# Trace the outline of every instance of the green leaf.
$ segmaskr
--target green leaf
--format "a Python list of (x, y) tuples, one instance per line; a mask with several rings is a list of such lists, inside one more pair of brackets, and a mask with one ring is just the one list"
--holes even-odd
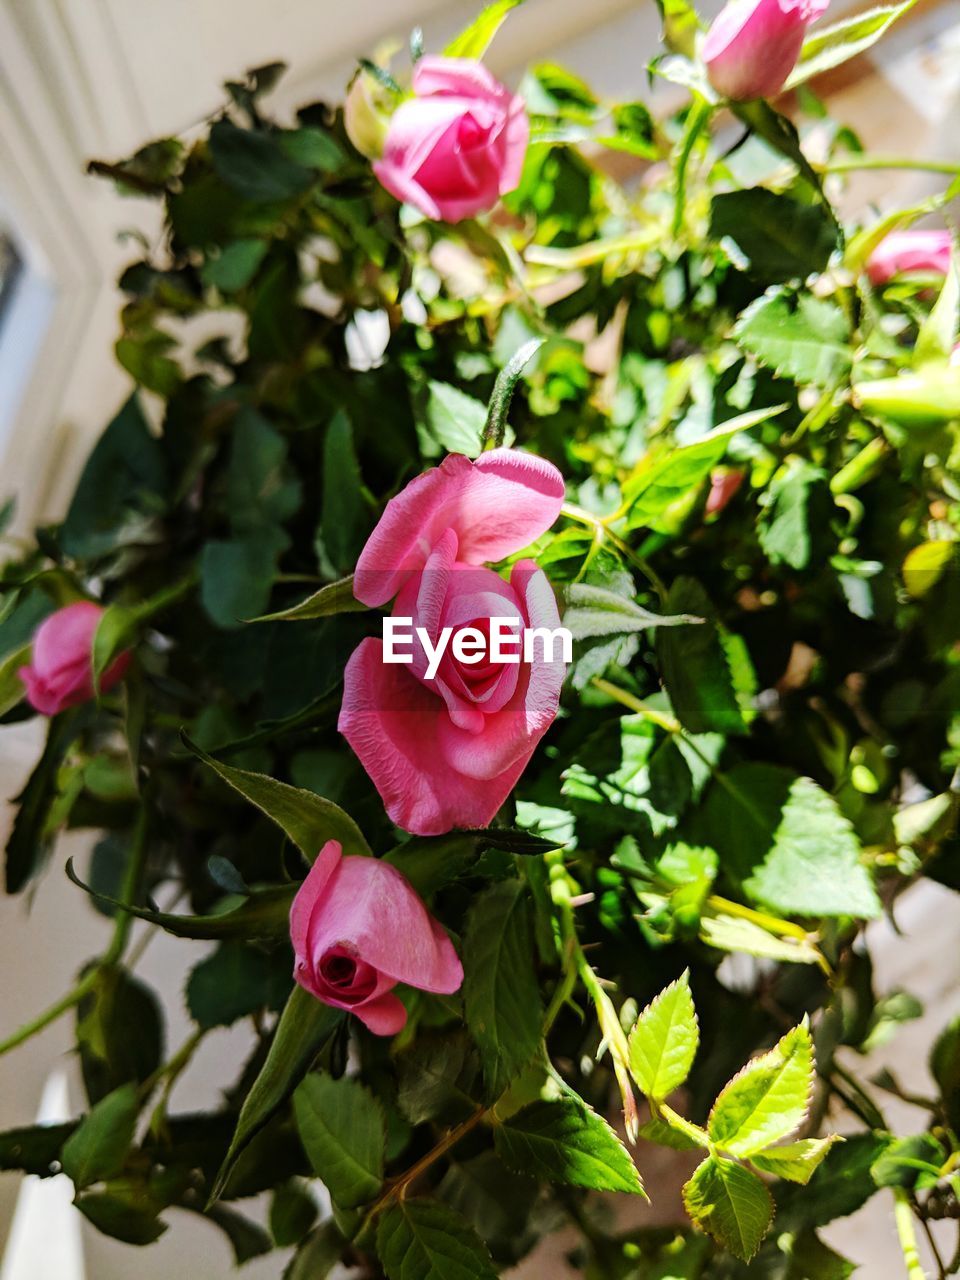
[(177, 342), (173, 336), (157, 328), (150, 327), (136, 330), (119, 339), (115, 346), (115, 352), (119, 363), (135, 380), (140, 386), (164, 398), (168, 398), (174, 394), (182, 380), (183, 376), (180, 366), (168, 353), (176, 348)]
[(914, 7), (916, 0), (906, 0), (902, 4), (863, 11), (830, 26), (816, 28), (804, 41), (798, 63), (783, 87), (787, 90), (793, 89), (815, 77), (865, 52), (874, 45), (897, 20)]
[(322, 510), (322, 529), (324, 548), (333, 566), (340, 571), (356, 562), (369, 529), (368, 513), (361, 493), (362, 479), (353, 439), (353, 430), (350, 420), (342, 410), (338, 410), (328, 426), (324, 440)]
[(833, 506), (826, 473), (804, 458), (791, 457), (774, 478), (767, 491), (768, 503), (758, 529), (760, 543), (772, 564), (785, 564), (798, 571), (820, 563), (825, 553), (825, 541), (829, 536), (829, 521)]
[(778, 405), (737, 416), (688, 445), (658, 453), (652, 453), (644, 457), (628, 478), (623, 487), (624, 504), (628, 507), (629, 528), (646, 527), (658, 529), (663, 515), (674, 504), (686, 498), (702, 484), (711, 470), (723, 457), (733, 436), (782, 413), (786, 406)]
[[(155, 992), (118, 965), (102, 965), (98, 968), (94, 987), (78, 1004), (75, 1036), (79, 1051), (84, 1084), (88, 1097), (95, 1103), (128, 1082), (144, 1083), (155, 1073), (163, 1058), (163, 1026), (161, 1009)], [(131, 1035), (130, 1027), (136, 1027), (137, 1035)]]
[(75, 1206), (99, 1232), (130, 1245), (143, 1246), (153, 1243), (166, 1231), (168, 1225), (157, 1218), (158, 1206), (149, 1196), (122, 1183), (119, 1188), (84, 1193), (76, 1198)]
[(244, 198), (253, 202), (285, 201), (300, 195), (313, 182), (313, 175), (285, 153), (277, 135), (240, 128), (225, 117), (214, 123), (209, 133), (209, 145), (214, 168), (222, 181)]
[(661, 1101), (685, 1082), (693, 1063), (699, 1042), (699, 1027), (689, 984), (689, 971), (685, 972), (663, 991), (642, 1011), (629, 1037), (631, 1074), (646, 1097)]
[(346, 1077), (335, 1079), (329, 1075), (311, 1074), (303, 1080), (294, 1094), (293, 1103), (298, 1132), (313, 1169), (325, 1185), (334, 1201), (343, 1208), (357, 1207), (373, 1200), (382, 1186), (386, 1140), (386, 1123), (381, 1103), (357, 1080)]
[(523, 0), (496, 0), (485, 7), (469, 26), (462, 31), (443, 51), (446, 57), (481, 59), (509, 12), (520, 4)]
[(96, 1104), (63, 1146), (61, 1157), (64, 1172), (71, 1178), (78, 1190), (118, 1175), (123, 1168), (127, 1154), (132, 1144), (141, 1104), (138, 1087), (130, 1082), (110, 1093)]
[(795, 1237), (790, 1248), (790, 1266), (784, 1280), (848, 1280), (857, 1269), (856, 1265), (835, 1252), (822, 1242), (812, 1230), (806, 1229)]
[(773, 933), (750, 919), (723, 912), (704, 912), (700, 921), (700, 937), (706, 944), (725, 951), (747, 954), (788, 963), (819, 964), (822, 968), (826, 962), (816, 945), (808, 939)]
[(896, 1187), (924, 1189), (934, 1186), (940, 1180), (940, 1171), (948, 1155), (941, 1144), (931, 1133), (923, 1133), (894, 1140), (880, 1155), (871, 1167), (871, 1174), (878, 1187)]
[(769, 290), (750, 304), (737, 320), (733, 334), (739, 345), (780, 377), (789, 378), (801, 385), (829, 386), (840, 380), (851, 368), (850, 331), (847, 319), (835, 303), (804, 292), (797, 295), (780, 287)]
[[(467, 833), (456, 831), (440, 837), (414, 837), (385, 855), (383, 859), (401, 871), (421, 897), (428, 898), (440, 888), (456, 879), (477, 858), (483, 833)], [(544, 852), (542, 847), (536, 852)]]
[(804, 1023), (785, 1034), (773, 1049), (749, 1062), (724, 1088), (718, 1096), (709, 1116), (708, 1131), (711, 1140), (724, 1151), (737, 1157), (751, 1156), (793, 1132), (802, 1122), (806, 1114), (814, 1081), (813, 1047), (809, 1031)]
[(497, 1274), (487, 1249), (476, 1233), (460, 1216), (444, 1205), (424, 1199), (407, 1199), (393, 1204), (382, 1216), (377, 1233), (377, 1251), (388, 1280), (495, 1280)]
[(281, 148), (285, 154), (299, 165), (326, 173), (335, 172), (344, 162), (346, 158), (343, 150), (331, 134), (317, 127), (308, 126), (294, 130), (282, 132), (279, 136)]
[(273, 1247), (271, 1236), (259, 1225), (238, 1212), (220, 1205), (214, 1205), (204, 1211), (203, 1216), (214, 1223), (224, 1232), (231, 1246), (237, 1268), (252, 1259), (269, 1253)]
[(284, 1274), (283, 1280), (325, 1280), (339, 1262), (348, 1242), (341, 1233), (334, 1220), (330, 1219), (319, 1226), (301, 1245)]
[(428, 397), (426, 409), (426, 421), (430, 435), (440, 450), (453, 453), (461, 453), (471, 458), (476, 458), (482, 450), (482, 435), (488, 409), (483, 403), (453, 386), (436, 381), (430, 381), (428, 385)]
[(68, 556), (85, 559), (106, 555), (125, 543), (148, 538), (149, 523), (163, 510), (166, 487), (166, 460), (160, 445), (149, 429), (135, 394), (124, 405), (100, 438), (85, 466), (60, 532), (61, 546)]
[(956, 1015), (946, 1026), (938, 1037), (931, 1051), (929, 1062), (930, 1073), (937, 1084), (954, 1128), (960, 1129), (960, 1015)]
[(510, 1168), (538, 1179), (591, 1189), (644, 1194), (641, 1179), (632, 1158), (608, 1124), (592, 1110), (571, 1098), (534, 1102), (494, 1129), (496, 1152)]
[(746, 1262), (755, 1255), (772, 1221), (773, 1203), (769, 1192), (761, 1180), (747, 1169), (729, 1160), (712, 1156), (702, 1162), (683, 1189), (684, 1204), (693, 1221), (736, 1257)]
[(351, 817), (335, 804), (313, 793), (277, 781), (265, 775), (235, 768), (222, 763), (203, 751), (183, 735), (184, 744), (232, 788), (252, 803), (278, 825), (312, 864), (326, 841), (335, 840), (340, 843), (344, 854), (370, 855), (371, 851), (364, 837)]
[(29, 664), (33, 645), (28, 644), (9, 655), (0, 662), (0, 716), (4, 715), (20, 702), (25, 695), (25, 687), (19, 675), (20, 668)]
[(689, 732), (734, 734), (745, 733), (752, 715), (752, 696), (755, 686), (755, 679), (746, 649), (731, 646), (732, 635), (713, 619), (714, 609), (702, 586), (693, 578), (677, 577), (671, 587), (665, 603), (670, 613), (693, 615), (703, 620), (696, 625), (659, 630), (657, 634), (657, 648), (663, 682), (677, 717)]
[(223, 293), (233, 293), (245, 288), (253, 279), (269, 248), (269, 241), (258, 239), (240, 239), (225, 246), (217, 256), (208, 258), (203, 267), (201, 274), (204, 284), (218, 289)]
[(192, 1018), (203, 1029), (229, 1025), (260, 1010), (281, 1008), (289, 993), (291, 982), (287, 957), (273, 958), (263, 951), (237, 943), (225, 943), (194, 967), (189, 976), (186, 989), (187, 1006)]
[(346, 612), (356, 612), (365, 611), (367, 607), (356, 599), (353, 593), (353, 574), (334, 583), (328, 584), (298, 604), (282, 611), (250, 619), (251, 622), (296, 621), (327, 617)]
[(723, 773), (710, 789), (700, 816), (706, 842), (716, 848), (725, 871), (740, 883), (750, 901), (779, 913), (818, 917), (847, 916), (872, 919), (881, 909), (869, 872), (860, 862), (860, 842), (834, 800), (811, 779), (798, 776), (783, 766), (761, 763), (745, 763)]
[(462, 1121), (481, 1104), (475, 1094), (480, 1072), (477, 1058), (465, 1033), (459, 1030), (448, 1034), (419, 1035), (413, 1045), (397, 1055), (396, 1064), (398, 1079), (398, 1105), (402, 1115), (414, 1125), (437, 1119), (452, 1123)]
[(499, 1096), (523, 1067), (531, 1060), (540, 1045), (542, 1012), (538, 985), (533, 966), (533, 952), (525, 888), (519, 880), (511, 879), (492, 885), (478, 899), (469, 913), (463, 951), (465, 975), (463, 989), (467, 1024), (480, 1050), (489, 1096)]
[(31, 1174), (43, 1178), (56, 1176), (61, 1170), (60, 1159), (63, 1144), (78, 1127), (76, 1120), (57, 1124), (42, 1124), (10, 1130), (0, 1133), (0, 1171), (16, 1171)]
[(843, 1140), (837, 1134), (826, 1137), (804, 1139), (778, 1147), (772, 1147), (751, 1156), (750, 1161), (756, 1169), (789, 1181), (805, 1185), (834, 1144)]
[(317, 1055), (342, 1021), (342, 1013), (318, 1001), (299, 986), (295, 986), (283, 1010), (263, 1066), (244, 1101), (228, 1151), (215, 1180), (210, 1197), (210, 1204), (218, 1199), (241, 1152), (290, 1096), (307, 1072)]
[(913, 353), (913, 365), (918, 368), (927, 363), (948, 363), (958, 340), (958, 327), (960, 323), (960, 263), (955, 251), (936, 303), (920, 325)]
[(806, 1186), (786, 1185), (777, 1189), (778, 1213), (778, 1227), (784, 1231), (816, 1228), (855, 1212), (876, 1192), (877, 1188), (870, 1171), (876, 1160), (889, 1145), (891, 1140), (889, 1134), (868, 1132), (851, 1135), (831, 1149)]
[(634, 633), (661, 626), (677, 626), (701, 621), (691, 616), (653, 614), (639, 605), (631, 598), (605, 588), (585, 583), (571, 583), (564, 590), (565, 608), (562, 621), (576, 641), (593, 637)]
[(276, 574), (278, 557), (286, 543), (286, 536), (278, 528), (231, 539), (212, 539), (205, 543), (200, 559), (201, 601), (210, 619), (224, 631), (241, 628), (245, 619), (262, 613), (267, 608)]
[(271, 1200), (270, 1215), (270, 1230), (274, 1241), (281, 1248), (292, 1246), (300, 1242), (313, 1226), (318, 1213), (317, 1203), (306, 1184), (293, 1179), (276, 1187)]
[(731, 239), (749, 263), (751, 273), (766, 282), (775, 283), (805, 278), (824, 269), (837, 244), (837, 228), (820, 204), (806, 205), (762, 187), (714, 195), (711, 205), (710, 237), (715, 240)]

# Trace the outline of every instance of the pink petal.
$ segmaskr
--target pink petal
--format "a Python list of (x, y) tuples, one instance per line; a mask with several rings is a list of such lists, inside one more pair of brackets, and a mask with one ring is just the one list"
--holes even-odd
[(805, 35), (808, 21), (800, 7), (789, 6), (779, 0), (731, 0), (713, 22), (703, 43), (702, 55), (711, 85), (721, 95), (736, 102), (774, 96), (779, 93), (798, 59)]
[(426, 55), (417, 62), (412, 81), (414, 92), (420, 97), (431, 95), (455, 95), (499, 102), (508, 97), (508, 91), (481, 62), (471, 59)]
[(89, 601), (80, 601), (58, 610), (43, 621), (38, 628), (33, 641), (33, 666), (47, 677), (53, 677), (65, 668), (84, 662), (92, 669), (92, 643), (104, 609)]
[(339, 867), (342, 856), (342, 848), (338, 841), (330, 840), (323, 846), (296, 895), (291, 907), (290, 926), (292, 944), (298, 960), (309, 958), (308, 935), (310, 921), (314, 908), (326, 890), (329, 883)]
[(400, 998), (390, 992), (373, 999), (364, 1004), (354, 1007), (352, 1011), (374, 1035), (393, 1036), (404, 1028), (407, 1018), (407, 1011)]
[(449, 455), (440, 466), (418, 476), (387, 504), (357, 563), (353, 589), (358, 600), (370, 606), (381, 605), (398, 594), (406, 574), (421, 569), (446, 528), (453, 529), (458, 539), (460, 560), (474, 564), (498, 560), (528, 545), (555, 521), (564, 500), (564, 487), (561, 473), (548, 461), (517, 450), (502, 448), (485, 453), (474, 463), (461, 455)]

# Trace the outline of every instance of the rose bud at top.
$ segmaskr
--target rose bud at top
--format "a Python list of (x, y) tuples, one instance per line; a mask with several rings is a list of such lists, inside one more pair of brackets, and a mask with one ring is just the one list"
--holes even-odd
[(450, 994), (459, 989), (463, 979), (462, 965), (445, 930), (430, 914), (405, 877), (393, 865), (369, 856), (343, 856), (339, 842), (329, 841), (323, 848), (292, 903), (290, 926), (295, 956), (294, 978), (298, 984), (324, 1003), (354, 1013), (376, 1035), (394, 1035), (406, 1025), (406, 1009), (393, 990), (398, 982), (430, 992)]
[(866, 265), (867, 274), (874, 285), (881, 285), (898, 275), (912, 272), (945, 276), (950, 267), (952, 252), (952, 239), (949, 231), (932, 229), (912, 229), (890, 233), (871, 254)]
[(400, 104), (390, 121), (382, 158), (372, 166), (379, 180), (395, 198), (413, 205), (429, 218), (453, 223), (493, 208), (500, 196), (518, 187), (529, 135), (529, 125), (523, 100), (497, 81), (481, 63), (468, 59), (425, 56), (416, 65), (413, 76), (414, 96)]
[[(563, 478), (551, 462), (503, 447), (483, 454), (474, 462), (456, 454), (413, 480), (389, 502), (358, 560), (354, 580), (355, 597), (374, 607), (396, 598), (393, 617), (410, 619), (412, 636), (421, 627), (435, 647), (441, 631), (472, 628), (480, 642), (472, 662), (459, 660), (451, 643), (431, 676), (422, 642), (413, 639), (409, 662), (388, 662), (383, 640), (364, 639), (347, 662), (339, 727), (377, 787), (391, 820), (409, 832), (425, 835), (488, 825), (500, 808), (556, 715), (566, 665), (534, 637), (532, 662), (523, 661), (523, 636), (534, 628), (558, 629), (559, 613), (549, 580), (531, 560), (515, 563), (508, 581), (484, 565), (519, 551), (548, 529), (559, 513), (564, 497)], [(517, 641), (507, 659), (495, 655), (490, 638), (493, 618), (515, 619)]]
[(776, 96), (782, 89), (799, 57), (808, 25), (823, 13), (829, 0), (731, 0), (724, 8), (711, 25), (703, 44), (701, 53), (710, 83), (719, 95), (736, 102)]
[(719, 515), (740, 489), (745, 478), (744, 470), (734, 469), (715, 468), (711, 473), (710, 480), (710, 486), (705, 505), (705, 516)]
[[(99, 605), (84, 601), (69, 605), (57, 611), (41, 623), (34, 635), (31, 664), (18, 670), (20, 677), (26, 687), (27, 701), (42, 714), (52, 717), (67, 708), (87, 701), (95, 697), (92, 650), (94, 637), (104, 611)], [(120, 654), (100, 677), (100, 690), (105, 693), (123, 678), (130, 661), (129, 653)]]

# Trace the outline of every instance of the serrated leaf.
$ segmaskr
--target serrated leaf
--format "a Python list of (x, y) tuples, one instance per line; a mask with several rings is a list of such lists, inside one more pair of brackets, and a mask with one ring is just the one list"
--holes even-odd
[(792, 1133), (802, 1122), (806, 1114), (814, 1078), (813, 1048), (809, 1030), (802, 1024), (784, 1035), (774, 1048), (749, 1062), (724, 1088), (716, 1099), (708, 1120), (708, 1132), (712, 1141), (725, 1152), (738, 1157), (751, 1156)]
[(657, 996), (641, 1013), (629, 1037), (631, 1073), (641, 1090), (647, 1097), (660, 1101), (684, 1083), (693, 1064), (699, 1041), (699, 1028), (689, 983), (689, 970), (685, 972)]
[(916, 0), (906, 0), (902, 4), (865, 11), (826, 27), (815, 29), (804, 41), (797, 65), (784, 86), (785, 90), (791, 90), (819, 75), (863, 53), (873, 46), (898, 19), (914, 7)]
[(804, 293), (797, 295), (783, 289), (771, 289), (753, 302), (738, 318), (733, 334), (739, 345), (779, 376), (789, 378), (801, 385), (827, 386), (837, 381), (852, 365), (849, 323), (835, 303)]
[(773, 1215), (773, 1201), (767, 1188), (757, 1176), (741, 1165), (726, 1159), (711, 1156), (704, 1160), (683, 1188), (684, 1204), (693, 1221), (736, 1257), (746, 1262), (755, 1255), (770, 1225)]
[(576, 641), (593, 637), (634, 633), (657, 627), (696, 624), (700, 620), (691, 616), (654, 614), (639, 605), (631, 598), (605, 588), (585, 583), (571, 583), (564, 589), (565, 609), (562, 621)]
[(324, 1183), (336, 1203), (343, 1208), (352, 1208), (370, 1202), (382, 1187), (386, 1136), (385, 1116), (379, 1102), (359, 1080), (345, 1077), (338, 1080), (328, 1075), (314, 1074), (304, 1079), (293, 1095), (294, 1112), (300, 1137), (315, 1173)]
[(716, 194), (711, 203), (710, 237), (715, 240), (731, 239), (750, 264), (751, 273), (764, 281), (777, 283), (800, 279), (824, 270), (837, 243), (837, 228), (820, 204), (803, 204), (762, 187)]
[(822, 559), (825, 534), (829, 534), (829, 521), (832, 505), (826, 473), (804, 458), (792, 457), (778, 473), (767, 490), (768, 503), (758, 529), (760, 543), (772, 564), (785, 564), (796, 570), (804, 570)]
[(64, 1171), (79, 1190), (97, 1182), (111, 1178), (120, 1173), (133, 1140), (141, 1103), (137, 1084), (131, 1083), (121, 1086), (99, 1101), (64, 1144), (60, 1158)]
[(805, 1185), (834, 1144), (843, 1140), (837, 1134), (826, 1137), (804, 1139), (778, 1147), (772, 1147), (751, 1156), (750, 1161), (755, 1168), (789, 1181)]
[(746, 732), (752, 711), (749, 702), (756, 683), (746, 646), (729, 646), (732, 635), (713, 619), (714, 608), (702, 586), (694, 578), (678, 577), (671, 586), (665, 604), (673, 614), (691, 614), (704, 620), (696, 625), (662, 630), (657, 633), (657, 648), (663, 681), (677, 717), (689, 732), (737, 734)]
[(495, 1280), (497, 1274), (487, 1249), (474, 1230), (454, 1211), (438, 1202), (421, 1199), (406, 1199), (391, 1206), (382, 1216), (377, 1233), (377, 1251), (388, 1280)]
[(533, 1102), (494, 1130), (496, 1152), (509, 1167), (533, 1177), (559, 1183), (591, 1189), (644, 1194), (641, 1179), (632, 1159), (611, 1128), (600, 1116), (572, 1098)]
[(782, 766), (763, 763), (744, 763), (724, 772), (711, 788), (698, 815), (703, 841), (717, 849), (724, 871), (739, 883), (751, 902), (784, 915), (872, 918), (880, 912), (880, 904), (869, 873), (860, 860), (860, 841), (833, 799), (811, 779), (800, 777)]
[(298, 604), (281, 611), (250, 619), (251, 623), (262, 622), (310, 620), (348, 612), (358, 612), (365, 611), (367, 607), (356, 599), (353, 593), (353, 574), (334, 583), (328, 584)]
[(535, 1054), (540, 1043), (542, 1011), (538, 984), (533, 966), (533, 951), (525, 888), (519, 880), (505, 880), (488, 888), (470, 911), (464, 943), (464, 996), (467, 1025), (480, 1050), (486, 1084), (491, 1096), (498, 1096)]
[(328, 840), (336, 840), (341, 844), (344, 854), (370, 855), (370, 848), (353, 819), (338, 806), (314, 793), (282, 783), (266, 775), (235, 768), (215, 759), (182, 735), (185, 745), (201, 760), (219, 775), (223, 781), (257, 807), (279, 826), (311, 863)]
[(328, 426), (324, 438), (323, 459), (322, 517), (321, 524), (324, 548), (334, 568), (339, 572), (355, 563), (370, 527), (369, 513), (362, 494), (362, 477), (356, 451), (351, 421), (342, 410), (337, 410)]
[(455, 387), (438, 381), (430, 381), (428, 385), (428, 397), (426, 411), (427, 423), (431, 437), (442, 450), (453, 453), (461, 453), (470, 458), (476, 458), (483, 449), (482, 435), (487, 413), (486, 405)]
[(835, 1252), (822, 1242), (812, 1230), (804, 1229), (793, 1241), (790, 1251), (790, 1264), (785, 1280), (847, 1280), (857, 1269), (856, 1265)]
[(825, 965), (825, 959), (812, 940), (769, 932), (753, 920), (723, 912), (704, 912), (700, 921), (700, 937), (708, 945), (734, 953), (741, 953), (783, 962)]

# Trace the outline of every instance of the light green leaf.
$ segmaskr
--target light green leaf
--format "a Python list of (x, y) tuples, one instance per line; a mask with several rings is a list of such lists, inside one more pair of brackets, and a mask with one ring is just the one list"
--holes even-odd
[(585, 583), (571, 583), (563, 590), (566, 607), (562, 620), (575, 641), (594, 637), (639, 632), (658, 626), (674, 626), (698, 623), (700, 619), (687, 615), (665, 615), (652, 613), (636, 603), (633, 599), (605, 588)]
[(113, 1091), (96, 1104), (63, 1146), (61, 1160), (64, 1172), (71, 1178), (78, 1190), (113, 1177), (120, 1173), (133, 1140), (141, 1103), (138, 1086), (130, 1082)]
[(32, 648), (30, 643), (11, 653), (0, 662), (0, 716), (4, 715), (21, 701), (25, 695), (25, 688), (18, 673), (20, 668), (29, 664)]
[(835, 1143), (843, 1140), (837, 1134), (828, 1137), (803, 1139), (780, 1147), (772, 1147), (751, 1156), (750, 1161), (755, 1168), (783, 1179), (805, 1185)]
[(828, 530), (832, 504), (826, 472), (803, 458), (791, 457), (773, 479), (767, 491), (768, 503), (758, 529), (760, 543), (772, 564), (784, 564), (801, 571), (818, 562), (824, 543), (824, 533)]
[(498, 1096), (535, 1054), (540, 1044), (542, 1011), (538, 985), (533, 966), (533, 952), (525, 888), (519, 880), (511, 879), (494, 884), (479, 897), (469, 914), (463, 950), (465, 975), (463, 988), (467, 1024), (480, 1050), (486, 1084), (492, 1098)]
[(733, 333), (740, 346), (779, 376), (789, 378), (801, 385), (829, 386), (851, 368), (850, 329), (843, 312), (832, 302), (804, 293), (797, 295), (781, 288), (770, 289), (748, 306), (737, 320)]
[(559, 1183), (591, 1189), (644, 1194), (641, 1179), (632, 1159), (611, 1128), (600, 1116), (572, 1098), (533, 1102), (494, 1130), (496, 1152), (509, 1167), (533, 1177)]
[(340, 843), (344, 854), (370, 855), (370, 848), (353, 819), (338, 806), (314, 793), (282, 783), (266, 775), (238, 769), (227, 765), (207, 754), (183, 735), (183, 739), (188, 748), (221, 777), (223, 781), (257, 807), (280, 827), (311, 863), (315, 859), (326, 842), (333, 839)]
[(453, 453), (461, 453), (471, 458), (477, 458), (482, 450), (482, 435), (487, 413), (486, 405), (455, 387), (438, 381), (430, 381), (426, 415), (430, 435), (439, 447), (438, 454), (441, 450)]
[(355, 598), (353, 591), (353, 574), (334, 583), (328, 584), (297, 605), (278, 612), (251, 619), (252, 622), (297, 621), (326, 617), (346, 612), (355, 612), (364, 611), (367, 607)]
[(683, 1189), (684, 1204), (693, 1221), (735, 1256), (748, 1262), (756, 1253), (773, 1217), (773, 1201), (767, 1188), (756, 1175), (735, 1162), (718, 1157), (708, 1157), (698, 1168)]
[(756, 922), (743, 917), (720, 912), (713, 914), (705, 912), (700, 919), (700, 937), (706, 943), (721, 950), (752, 955), (783, 962), (825, 965), (824, 959), (813, 941), (769, 932)]
[(725, 1152), (738, 1157), (751, 1156), (793, 1132), (800, 1124), (806, 1114), (814, 1078), (813, 1046), (807, 1025), (801, 1024), (784, 1035), (773, 1049), (749, 1062), (724, 1088), (716, 1099), (708, 1120), (708, 1132), (712, 1141)]
[(784, 915), (871, 918), (879, 914), (880, 904), (869, 873), (860, 860), (861, 845), (852, 827), (832, 798), (811, 779), (800, 777), (782, 766), (763, 763), (744, 763), (725, 772), (711, 788), (699, 816), (704, 841), (716, 848), (726, 873), (738, 881), (752, 903)]
[(913, 365), (918, 368), (927, 363), (948, 363), (952, 353), (957, 344), (960, 321), (960, 262), (955, 251), (936, 303), (920, 326), (913, 352)]
[(358, 1080), (345, 1077), (338, 1080), (328, 1075), (311, 1074), (302, 1081), (292, 1098), (299, 1135), (314, 1171), (325, 1185), (334, 1201), (343, 1208), (352, 1208), (370, 1202), (382, 1186), (386, 1135), (384, 1111), (378, 1100)]
[(899, 5), (878, 8), (859, 13), (827, 27), (816, 29), (805, 39), (797, 65), (784, 86), (786, 90), (793, 89), (813, 78), (863, 53), (874, 45), (898, 19), (914, 7), (916, 0), (907, 0)]
[(453, 1210), (437, 1202), (424, 1199), (407, 1199), (392, 1205), (382, 1216), (377, 1233), (377, 1251), (388, 1280), (495, 1280), (497, 1274), (487, 1249), (474, 1230)]
[(520, 4), (523, 0), (494, 0), (474, 19), (472, 23), (451, 42), (444, 51), (446, 57), (481, 59), (509, 12)]
[(660, 1101), (684, 1083), (693, 1064), (699, 1041), (699, 1027), (689, 984), (689, 970), (685, 972), (656, 997), (641, 1013), (629, 1037), (631, 1072), (641, 1090), (647, 1097)]

